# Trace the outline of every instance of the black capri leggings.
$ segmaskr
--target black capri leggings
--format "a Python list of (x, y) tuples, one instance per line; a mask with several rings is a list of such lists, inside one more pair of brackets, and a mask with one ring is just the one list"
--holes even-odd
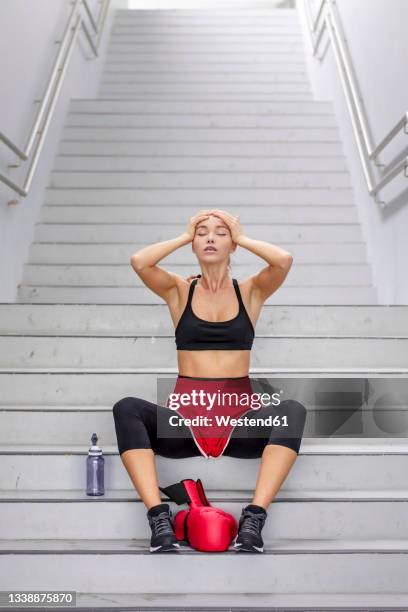
[[(200, 451), (195, 442), (189, 427), (182, 424), (177, 427), (181, 437), (158, 437), (157, 432), (168, 426), (169, 409), (160, 405), (138, 397), (125, 397), (114, 404), (113, 411), (119, 454), (131, 449), (146, 448), (151, 448), (155, 454), (170, 458), (184, 458), (201, 455)], [(306, 409), (298, 400), (287, 399), (280, 403), (280, 412), (289, 416), (293, 426), (292, 432), (296, 431), (296, 437), (277, 437), (273, 426), (264, 426), (257, 428), (253, 426), (236, 426), (222, 455), (240, 458), (256, 458), (261, 456), (266, 445), (271, 444), (286, 446), (294, 450), (298, 455), (306, 417)], [(270, 415), (276, 415), (276, 407), (265, 406), (255, 412), (257, 417), (266, 417)]]

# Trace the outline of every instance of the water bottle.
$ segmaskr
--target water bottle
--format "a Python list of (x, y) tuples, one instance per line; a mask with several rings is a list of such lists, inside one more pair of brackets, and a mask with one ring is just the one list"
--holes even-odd
[(93, 445), (89, 449), (87, 459), (87, 482), (86, 495), (104, 495), (104, 458), (102, 455), (102, 449), (96, 444), (98, 439), (97, 434), (93, 433), (91, 440)]

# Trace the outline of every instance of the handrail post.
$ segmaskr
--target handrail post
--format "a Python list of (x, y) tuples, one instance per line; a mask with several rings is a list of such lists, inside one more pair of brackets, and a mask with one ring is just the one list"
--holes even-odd
[[(61, 45), (55, 57), (43, 94), (24, 148), (22, 149), (14, 143), (4, 134), (0, 131), (0, 143), (2, 143), (18, 156), (20, 160), (27, 162), (33, 149), (35, 140), (37, 139), (33, 155), (22, 187), (4, 174), (0, 172), (0, 181), (21, 196), (27, 197), (39, 158), (62, 85), (72, 53), (74, 42), (81, 26), (92, 50), (94, 57), (98, 57), (98, 50), (102, 31), (103, 31), (108, 11), (110, 0), (101, 0), (97, 22), (94, 18), (86, 0), (71, 0), (72, 9), (68, 18), (61, 41), (57, 41)], [(80, 10), (81, 4), (85, 7), (85, 11), (96, 34), (95, 41), (91, 36)], [(9, 205), (15, 205), (20, 200), (10, 200)], [(19, 168), (18, 164), (9, 164), (9, 168)]]
[[(383, 208), (388, 204), (384, 201), (376, 199), (379, 191), (401, 172), (406, 176), (407, 160), (404, 154), (406, 148), (387, 166), (378, 160), (378, 155), (392, 140), (400, 132), (408, 133), (408, 114), (407, 110), (375, 148), (373, 144), (367, 116), (364, 109), (364, 102), (359, 90), (358, 83), (342, 26), (338, 13), (335, 0), (321, 0), (316, 16), (313, 18), (309, 0), (303, 0), (302, 4), (308, 28), (309, 35), (314, 57), (316, 56), (325, 27), (328, 32), (345, 97), (359, 154), (368, 191)], [(374, 169), (380, 176), (375, 180)]]

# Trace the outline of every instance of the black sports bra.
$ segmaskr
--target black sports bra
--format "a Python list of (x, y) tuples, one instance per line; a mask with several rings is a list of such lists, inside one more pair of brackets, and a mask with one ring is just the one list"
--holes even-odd
[(237, 279), (232, 279), (239, 304), (239, 311), (236, 317), (227, 321), (215, 322), (203, 320), (195, 315), (191, 306), (193, 291), (198, 280), (196, 277), (190, 284), (187, 303), (175, 330), (175, 340), (178, 350), (251, 350), (255, 333), (254, 328), (243, 303)]

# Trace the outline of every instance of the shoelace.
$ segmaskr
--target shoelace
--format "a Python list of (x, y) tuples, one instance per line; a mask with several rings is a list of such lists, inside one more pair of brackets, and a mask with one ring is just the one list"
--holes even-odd
[[(156, 535), (160, 535), (166, 533), (173, 533), (173, 529), (171, 527), (170, 518), (168, 512), (162, 512), (157, 515), (150, 517), (153, 524), (153, 529)], [(170, 522), (170, 527), (168, 526)]]
[(243, 522), (240, 531), (244, 531), (258, 536), (264, 524), (266, 517), (263, 513), (253, 513), (250, 511), (244, 510), (243, 515)]

